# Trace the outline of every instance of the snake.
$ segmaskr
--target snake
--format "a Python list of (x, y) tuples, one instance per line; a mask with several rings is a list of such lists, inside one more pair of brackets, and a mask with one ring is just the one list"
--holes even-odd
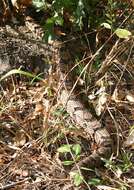
[[(78, 164), (74, 166), (71, 171), (75, 171), (79, 169), (80, 169), (82, 174), (84, 175), (85, 171), (81, 169), (84, 168), (93, 168), (91, 169), (101, 166), (103, 163), (102, 159), (109, 159), (111, 155), (112, 151), (112, 140), (110, 134), (107, 129), (105, 125), (104, 127), (101, 123), (87, 107), (78, 95), (78, 94), (75, 90), (74, 86), (75, 82), (75, 76), (73, 72), (71, 72), (75, 66), (74, 62), (74, 58), (72, 54), (72, 49), (70, 50), (63, 44), (62, 48), (61, 46), (59, 52), (59, 59), (58, 63), (59, 69), (59, 74), (61, 77), (60, 84), (63, 83), (63, 87), (61, 91), (59, 100), (65, 108), (67, 112), (77, 125), (78, 125), (92, 138), (95, 143), (97, 148), (88, 156), (81, 160), (76, 163)], [(73, 45), (74, 43), (77, 48), (77, 42), (74, 40)]]

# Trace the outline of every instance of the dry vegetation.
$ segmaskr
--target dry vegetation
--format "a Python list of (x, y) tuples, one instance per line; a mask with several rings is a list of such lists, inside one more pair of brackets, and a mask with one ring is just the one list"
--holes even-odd
[[(95, 190), (134, 190), (134, 97), (134, 40), (132, 35), (126, 39), (119, 39), (111, 34), (106, 34), (107, 30), (100, 30), (97, 34), (97, 49), (87, 60), (84, 56), (80, 61), (76, 70), (77, 75), (82, 77), (77, 77), (78, 82), (81, 87), (81, 93), (86, 94), (87, 101), (94, 107), (95, 113), (103, 124), (109, 131), (113, 140), (113, 153), (109, 160), (104, 160), (104, 166), (95, 169), (87, 172), (91, 173), (87, 181), (77, 186), (78, 179), (73, 183), (69, 173), (72, 165), (77, 164), (76, 159), (81, 159), (95, 150), (96, 146), (90, 139), (90, 138), (72, 119), (67, 113), (65, 108), (57, 101), (58, 77), (55, 73), (51, 73), (44, 81), (33, 80), (27, 77), (16, 77), (16, 75), (12, 75), (2, 81), (0, 85), (0, 190), (12, 189), (35, 190), (40, 189), (55, 190), (84, 190), (88, 189)], [(130, 9), (130, 15), (124, 18), (122, 23), (126, 22), (126, 26), (132, 25), (133, 10)], [(67, 150), (70, 144), (74, 151), (73, 153)], [(103, 39), (104, 35), (107, 39)], [(100, 49), (102, 52), (100, 55)]]

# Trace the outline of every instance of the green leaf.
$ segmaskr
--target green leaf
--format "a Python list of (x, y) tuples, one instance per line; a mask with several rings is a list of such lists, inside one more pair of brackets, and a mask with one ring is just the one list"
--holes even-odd
[(76, 156), (80, 154), (81, 152), (81, 146), (78, 144), (76, 144), (72, 146), (72, 150), (74, 151)]
[(47, 3), (45, 1), (33, 0), (32, 1), (33, 6), (37, 8), (37, 10), (46, 9), (47, 7)]
[(67, 153), (71, 151), (71, 149), (69, 149), (73, 146), (71, 145), (64, 145), (57, 149), (58, 152), (63, 153)]
[(55, 24), (62, 26), (63, 26), (64, 21), (62, 17), (57, 14), (57, 12), (56, 12), (53, 18), (54, 18), (55, 22)]
[(61, 107), (62, 108), (57, 108), (53, 113), (54, 116), (61, 116), (65, 114), (66, 114), (65, 109)]
[(93, 186), (100, 185), (101, 184), (101, 180), (97, 178), (93, 178), (89, 180), (88, 183), (90, 185), (95, 185)]
[(76, 10), (75, 11), (75, 15), (76, 23), (80, 28), (81, 30), (83, 26), (83, 24), (82, 18), (86, 17), (85, 16), (84, 7), (83, 1), (81, 0), (79, 0), (77, 6)]
[(82, 167), (81, 166), (81, 170), (89, 171), (94, 172), (94, 170), (90, 168)]
[(74, 182), (75, 186), (80, 186), (78, 185), (82, 184), (84, 179), (82, 175), (81, 175), (77, 172), (71, 172), (70, 174)]
[(117, 30), (116, 28), (115, 34), (120, 38), (128, 38), (131, 34), (131, 32), (125, 29), (122, 29), (118, 28)]
[(44, 79), (40, 77), (32, 74), (28, 72), (18, 69), (12, 69), (12, 70), (8, 72), (0, 78), (0, 82), (10, 76), (14, 74), (18, 74), (25, 75), (27, 77), (34, 78), (35, 79), (42, 80)]
[(111, 28), (110, 24), (106, 23), (102, 23), (101, 26), (103, 26), (107, 29), (111, 29)]
[(55, 23), (58, 25), (63, 26), (64, 21), (62, 17), (56, 17)]
[(48, 18), (46, 22), (44, 27), (45, 29), (46, 30), (50, 32), (54, 31), (53, 30), (54, 25), (55, 21), (54, 17), (50, 17), (52, 18)]
[(70, 161), (68, 160), (66, 161), (61, 162), (64, 163), (62, 164), (66, 166), (74, 164), (74, 161)]
[(55, 35), (54, 35), (53, 31), (49, 30), (51, 31), (46, 31), (44, 36), (43, 39), (46, 43), (50, 43), (55, 39)]

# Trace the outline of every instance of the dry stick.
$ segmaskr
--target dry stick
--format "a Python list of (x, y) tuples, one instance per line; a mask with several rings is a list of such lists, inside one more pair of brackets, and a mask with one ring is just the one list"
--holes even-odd
[(110, 65), (109, 65), (114, 58), (115, 58), (118, 53), (117, 52), (113, 55), (115, 56), (112, 56), (114, 52), (114, 51), (117, 47), (119, 43), (119, 40), (117, 40), (111, 50), (102, 64), (100, 68), (97, 72), (95, 76), (98, 78), (96, 79), (100, 78), (100, 74), (101, 76), (105, 75), (102, 73), (105, 73), (108, 69)]
[[(115, 88), (116, 90), (117, 88), (118, 87), (121, 80), (123, 76), (123, 72), (124, 73), (127, 66), (128, 62), (130, 58), (131, 53), (134, 46), (134, 43), (131, 47), (128, 57), (122, 72), (117, 84)], [(117, 140), (118, 138), (117, 143), (118, 141), (118, 146), (116, 147), (118, 147), (117, 151), (118, 152), (116, 153), (118, 157), (119, 149), (119, 135), (118, 136), (117, 134)], [(118, 128), (117, 124), (116, 126), (115, 124), (117, 132), (119, 134), (118, 131), (119, 131)], [(113, 120), (113, 116), (109, 110), (110, 115), (112, 118)]]
[[(3, 172), (10, 166), (14, 163), (15, 163), (16, 160), (21, 156), (25, 149), (26, 148), (32, 147), (30, 146), (34, 143), (32, 142), (36, 142), (34, 140), (31, 142), (25, 143), (25, 145), (23, 145), (23, 147), (17, 150), (16, 148), (16, 154), (14, 158), (12, 158), (14, 159), (10, 161), (5, 168), (0, 171), (1, 175), (2, 173)], [(0, 179), (1, 180), (4, 178), (3, 175)], [(4, 175), (7, 176), (7, 175), (8, 174)], [(11, 173), (11, 172), (10, 171), (10, 173)]]
[(107, 109), (108, 111), (110, 116), (114, 122), (114, 124), (116, 128), (117, 134), (118, 134), (117, 137), (117, 148), (116, 155), (118, 158), (119, 150), (119, 141), (120, 143), (119, 138), (119, 132), (118, 125), (113, 115), (109, 109), (107, 105)]
[(4, 186), (0, 187), (0, 190), (5, 190), (15, 187), (17, 185), (21, 185), (21, 184), (26, 182), (27, 181), (31, 179), (30, 177), (28, 178), (27, 178), (23, 180), (17, 182), (13, 182), (10, 184), (8, 184)]
[(33, 140), (31, 136), (23, 126), (25, 124), (21, 122), (20, 124), (15, 118), (10, 115), (9, 116), (9, 117), (13, 122), (16, 126), (17, 127), (18, 127), (23, 130), (23, 131), (27, 137), (31, 140)]
[[(132, 52), (132, 50), (134, 47), (134, 43), (133, 44), (130, 49), (128, 57), (123, 69), (122, 73), (116, 86), (116, 88), (117, 88), (122, 78), (127, 66), (129, 60)], [(133, 41), (134, 42), (134, 39)]]
[[(122, 72), (121, 68), (122, 69), (123, 68), (124, 70), (125, 65), (122, 65), (119, 60), (115, 59), (114, 61), (114, 65), (116, 68)], [(133, 74), (126, 68), (125, 67), (126, 70), (132, 78), (134, 78)], [(112, 72), (110, 71), (113, 76), (114, 76)], [(119, 67), (119, 65), (120, 65), (120, 66)]]
[(121, 45), (120, 47), (119, 47), (115, 53), (115, 51), (118, 46), (119, 40), (115, 43), (115, 44), (111, 50), (109, 54), (102, 64), (101, 68), (99, 70), (96, 74), (97, 75), (95, 75), (97, 79), (95, 80), (99, 79), (104, 76), (104, 75), (108, 70), (112, 63), (112, 62), (116, 56), (119, 56), (124, 50), (125, 52), (126, 47), (125, 46), (123, 50)]
[[(115, 89), (117, 88), (120, 82), (122, 77), (127, 65), (130, 58), (131, 53), (134, 46), (134, 43), (131, 47), (127, 60), (123, 69), (122, 73), (116, 86)], [(107, 107), (108, 111), (115, 124), (116, 128), (117, 134), (119, 134), (119, 132), (117, 124), (111, 112), (108, 107), (107, 105)], [(116, 156), (118, 156), (119, 150), (119, 135), (117, 135), (117, 143), (118, 143), (117, 147), (117, 151)]]

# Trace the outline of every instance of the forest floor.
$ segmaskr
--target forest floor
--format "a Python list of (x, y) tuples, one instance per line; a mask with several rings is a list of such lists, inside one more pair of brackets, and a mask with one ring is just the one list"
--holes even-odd
[[(104, 166), (91, 170), (87, 168), (87, 172), (91, 172), (90, 176), (86, 182), (78, 175), (74, 183), (69, 174), (72, 165), (76, 164), (73, 159), (68, 147), (72, 146), (74, 150), (74, 154), (79, 157), (83, 157), (90, 154), (93, 150), (90, 150), (90, 138), (80, 127), (75, 125), (75, 123), (63, 107), (57, 100), (57, 87), (58, 85), (54, 77), (54, 73), (50, 76), (42, 81), (35, 80), (25, 77), (16, 78), (16, 75), (12, 75), (5, 79), (0, 85), (0, 190), (4, 190), (8, 189), (15, 190), (21, 189), (26, 190), (55, 190), (84, 190), (88, 189), (95, 190), (134, 190), (134, 46), (134, 40), (132, 36), (130, 39), (120, 40), (118, 49), (122, 43), (125, 49), (119, 50), (123, 52), (112, 59), (111, 64), (100, 78), (94, 85), (87, 86), (90, 73), (86, 72), (79, 81), (82, 90), (88, 98), (88, 102), (92, 105), (99, 119), (108, 129), (113, 140), (113, 152), (109, 160), (104, 160)], [(114, 45), (109, 41), (110, 49), (115, 49)], [(81, 66), (78, 73), (79, 75), (84, 67)], [(91, 73), (98, 72), (93, 67)], [(107, 57), (111, 54), (108, 54), (103, 61), (105, 64)], [(95, 64), (98, 65), (97, 59)]]

